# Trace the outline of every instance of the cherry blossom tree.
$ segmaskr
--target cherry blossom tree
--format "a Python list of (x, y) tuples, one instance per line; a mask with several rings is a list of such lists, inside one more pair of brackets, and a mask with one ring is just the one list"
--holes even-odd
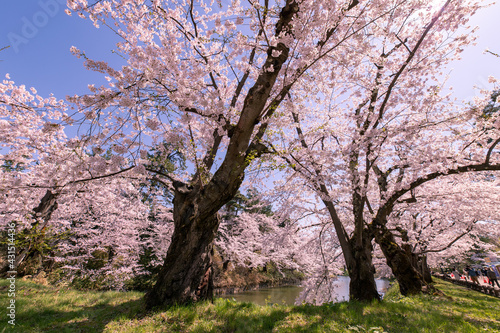
[[(20, 228), (28, 228), (29, 233), (36, 234), (46, 227), (52, 213), (57, 207), (56, 195), (50, 190), (50, 184), (46, 189), (29, 187), (41, 177), (45, 178), (45, 174), (53, 174), (58, 172), (57, 168), (49, 171), (41, 160), (56, 159), (56, 156), (64, 156), (64, 146), (65, 136), (58, 121), (65, 116), (61, 111), (65, 109), (65, 104), (52, 97), (47, 99), (37, 95), (34, 88), (28, 89), (24, 86), (16, 86), (7, 74), (5, 79), (0, 85), (0, 141), (2, 152), (0, 159), (2, 166), (0, 191), (2, 196), (1, 205), (2, 219), (4, 223), (16, 222)], [(13, 267), (18, 267), (37, 242), (33, 241), (22, 249), (16, 256)], [(37, 108), (41, 112), (34, 112)], [(32, 197), (39, 197), (35, 201)]]
[(498, 204), (498, 185), (493, 175), (467, 174), (469, 175), (452, 176), (437, 180), (420, 187), (412, 193), (412, 197), (397, 206), (389, 221), (388, 225), (395, 236), (399, 239), (398, 243), (407, 250), (414, 260), (414, 266), (418, 266), (426, 282), (430, 282), (430, 271), (426, 264), (428, 257), (432, 266), (437, 267), (438, 261), (443, 262), (452, 257), (456, 260), (465, 260), (471, 251), (487, 251), (493, 246), (484, 239), (499, 237), (498, 219), (500, 215)]
[[(126, 281), (149, 273), (146, 269), (161, 265), (160, 258), (165, 257), (173, 232), (172, 195), (170, 186), (157, 177), (158, 173), (166, 175), (182, 168), (184, 159), (175, 151), (169, 154), (163, 153), (171, 148), (164, 142), (146, 153), (146, 159), (154, 166), (157, 173), (147, 177), (139, 168), (131, 169), (126, 160), (112, 151), (89, 150), (79, 138), (67, 139), (62, 124), (73, 122), (63, 111), (68, 109), (64, 102), (37, 96), (34, 89), (27, 90), (8, 79), (2, 83), (1, 133), (2, 154), (2, 181), (1, 192), (4, 199), (0, 207), (3, 223), (17, 222), (18, 251), (15, 266), (21, 274), (33, 274), (56, 267), (64, 272), (64, 280), (89, 284), (92, 280), (100, 288), (122, 289)], [(272, 216), (271, 206), (261, 204), (256, 192), (251, 192), (243, 204), (244, 214), (235, 214), (233, 209), (227, 208), (230, 214), (223, 219), (217, 245), (234, 261), (253, 267), (272, 261), (280, 267), (299, 268), (301, 264), (299, 244), (295, 238), (288, 237), (288, 229)]]
[[(404, 295), (420, 292), (424, 283), (405, 252), (397, 243), (387, 224), (398, 205), (411, 199), (412, 193), (421, 186), (438, 178), (467, 173), (499, 170), (498, 149), (498, 121), (495, 114), (487, 119), (481, 115), (488, 98), (475, 101), (475, 105), (463, 105), (442, 92), (444, 86), (439, 77), (448, 62), (456, 58), (464, 47), (472, 41), (474, 37), (456, 32), (479, 7), (477, 2), (446, 1), (441, 8), (409, 2), (394, 9), (390, 16), (365, 29), (366, 35), (362, 38), (366, 47), (359, 52), (353, 46), (350, 58), (356, 58), (355, 65), (340, 57), (332, 59), (329, 86), (316, 84), (321, 79), (313, 75), (301, 94), (297, 88), (287, 104), (289, 129), (281, 131), (270, 143), (275, 146), (274, 151), (281, 156), (289, 167), (289, 181), (298, 181), (315, 193), (324, 204), (330, 215), (340, 243), (351, 280), (350, 293), (354, 299), (371, 299), (378, 298), (373, 277), (372, 252), (372, 239), (376, 240), (399, 283), (401, 291)], [(295, 132), (295, 141), (286, 139)], [(323, 81), (326, 73), (319, 73)]]
[(2, 197), (0, 208), (3, 223), (15, 223), (19, 241), (15, 258), (8, 266), (2, 267), (3, 271), (17, 269), (27, 257), (34, 257), (40, 267), (43, 257), (43, 250), (58, 243), (58, 225), (53, 220), (60, 203), (75, 200), (85, 189), (83, 185), (90, 180), (97, 181), (132, 170), (121, 156), (104, 156), (93, 154), (85, 149), (78, 138), (68, 139), (65, 134), (63, 124), (73, 121), (66, 113), (68, 109), (66, 103), (53, 97), (45, 98), (39, 96), (34, 88), (28, 89), (24, 86), (17, 86), (8, 76), (0, 85), (0, 141), (2, 152), (0, 156), (1, 172), (0, 193)]
[[(143, 249), (151, 246), (155, 249), (152, 254), (156, 257), (164, 255), (168, 244), (162, 244), (160, 239), (154, 237), (168, 238), (171, 234), (172, 226), (171, 210), (161, 207), (153, 207), (143, 200), (143, 195), (140, 191), (137, 182), (127, 177), (110, 177), (99, 181), (84, 183), (78, 191), (72, 196), (59, 196), (59, 207), (52, 217), (51, 225), (55, 232), (63, 233), (67, 235), (57, 246), (55, 257), (67, 280), (98, 281), (101, 287), (116, 289), (123, 289), (125, 281), (144, 273), (144, 267), (140, 266), (140, 261)], [(154, 224), (149, 217), (154, 216)]]
[[(247, 166), (268, 151), (262, 142), (273, 128), (279, 128), (281, 115), (277, 110), (305, 73), (325, 65), (324, 59), (335, 51), (346, 56), (350, 50), (342, 48), (346, 41), (359, 39), (358, 34), (365, 28), (404, 2), (398, 1), (388, 4), (377, 1), (367, 1), (361, 5), (358, 1), (302, 1), (231, 3), (160, 1), (99, 1), (73, 0), (68, 2), (71, 11), (90, 18), (95, 24), (113, 27), (123, 41), (117, 45), (117, 52), (123, 55), (128, 63), (118, 71), (105, 63), (92, 60), (83, 52), (73, 47), (73, 53), (85, 59), (86, 67), (107, 74), (111, 87), (90, 87), (93, 94), (72, 98), (84, 115), (84, 127), (89, 129), (87, 143), (97, 150), (112, 146), (114, 151), (128, 157), (171, 184), (174, 193), (173, 208), (175, 230), (158, 282), (146, 297), (148, 307), (206, 299), (212, 296), (211, 248), (220, 222), (217, 211), (235, 195), (243, 180)], [(165, 175), (146, 163), (141, 153), (148, 144), (166, 141), (182, 150), (194, 172)]]
[(302, 232), (290, 220), (290, 215), (284, 216), (273, 212), (279, 212), (280, 208), (269, 205), (264, 197), (254, 189), (250, 189), (245, 196), (240, 195), (240, 204), (231, 202), (224, 206), (221, 211), (222, 219), (215, 243), (216, 248), (223, 257), (226, 263), (231, 262), (236, 265), (252, 268), (263, 267), (272, 262), (280, 273), (282, 269), (306, 271), (310, 268), (310, 257), (303, 247), (311, 241), (307, 233)]
[[(86, 182), (132, 173), (139, 177), (150, 175), (173, 194), (173, 235), (156, 285), (146, 296), (147, 308), (212, 298), (213, 280), (211, 252), (220, 222), (219, 210), (237, 194), (250, 164), (266, 155), (280, 155), (325, 204), (335, 229), (351, 279), (351, 294), (355, 299), (368, 300), (378, 297), (373, 279), (372, 238), (378, 242), (404, 293), (417, 292), (421, 286), (420, 278), (387, 226), (394, 208), (420, 186), (440, 177), (472, 171), (497, 171), (498, 116), (481, 117), (481, 101), (468, 108), (458, 108), (439, 92), (440, 68), (472, 40), (466, 35), (450, 37), (478, 7), (477, 1), (446, 1), (440, 10), (422, 1), (302, 1), (231, 3), (196, 1), (104, 1), (70, 0), (68, 13), (90, 18), (96, 26), (107, 25), (123, 39), (116, 50), (127, 62), (119, 71), (105, 62), (94, 60), (74, 46), (71, 52), (85, 60), (85, 67), (106, 74), (109, 87), (89, 85), (90, 94), (68, 98), (75, 109), (70, 118), (55, 110), (48, 116), (81, 126), (79, 138), (59, 144), (62, 149), (36, 152), (44, 163), (32, 167), (47, 175), (42, 184), (31, 181), (28, 186), (48, 190), (31, 215), (48, 222), (55, 208), (56, 196), (76, 190)], [(188, 168), (169, 173), (162, 168), (161, 160), (176, 152), (186, 157)], [(4, 112), (13, 114), (28, 102), (24, 89), (9, 88), (14, 96), (25, 98), (19, 105), (6, 99)], [(42, 121), (44, 113), (35, 130), (62, 134), (59, 123)], [(263, 220), (245, 215), (242, 221), (251, 233), (254, 221)], [(148, 152), (156, 148), (161, 162), (148, 160)], [(17, 180), (15, 174), (9, 174), (11, 184)], [(53, 143), (58, 137), (54, 135), (46, 139)], [(18, 161), (24, 156), (20, 144)], [(35, 171), (29, 176), (39, 180)], [(37, 102), (36, 109), (46, 107)]]
[[(386, 227), (387, 218), (394, 210), (400, 202), (413, 201), (413, 191), (425, 184), (439, 178), (475, 172), (481, 172), (485, 178), (494, 171), (500, 170), (499, 156), (497, 146), (500, 141), (498, 130), (498, 118), (485, 119), (482, 115), (486, 98), (471, 108), (465, 108), (465, 112), (454, 114), (458, 116), (462, 115), (466, 119), (459, 119), (458, 123), (452, 122), (444, 128), (440, 129), (439, 135), (433, 134), (432, 149), (438, 149), (431, 153), (432, 159), (420, 160), (418, 166), (411, 177), (405, 181), (408, 171), (405, 164), (392, 192), (387, 198), (383, 206), (378, 210), (372, 223), (375, 228), (375, 238), (380, 245), (392, 269), (402, 286), (408, 285), (407, 293), (417, 292), (419, 283), (416, 278), (411, 279), (409, 274), (397, 271), (404, 254), (399, 246), (395, 246), (394, 238)], [(377, 175), (377, 181), (381, 190), (385, 189), (387, 177), (380, 170), (375, 171)], [(406, 151), (407, 156), (412, 156), (416, 149), (415, 145), (412, 152)], [(438, 161), (438, 164), (433, 167), (430, 161)], [(429, 169), (422, 171), (422, 165)], [(468, 219), (466, 214), (461, 219)], [(450, 136), (450, 130), (454, 133)], [(476, 199), (476, 205), (480, 205)]]

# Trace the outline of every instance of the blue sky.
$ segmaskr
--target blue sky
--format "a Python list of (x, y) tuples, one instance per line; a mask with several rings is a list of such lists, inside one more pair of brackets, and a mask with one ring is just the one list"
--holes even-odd
[[(73, 45), (84, 51), (91, 59), (108, 61), (112, 64), (120, 62), (120, 58), (111, 52), (118, 40), (116, 35), (105, 27), (98, 29), (94, 28), (89, 20), (83, 20), (76, 16), (69, 16), (64, 13), (66, 0), (4, 0), (0, 5), (0, 48), (8, 45), (12, 47), (0, 52), (0, 76), (3, 78), (7, 72), (16, 83), (35, 87), (42, 96), (48, 96), (51, 92), (58, 98), (63, 98), (69, 94), (83, 94), (87, 92), (87, 84), (92, 83), (99, 84), (105, 82), (102, 74), (89, 71), (83, 67), (82, 59), (78, 59), (70, 53), (69, 49)], [(477, 13), (471, 24), (480, 26), (478, 45), (467, 49), (463, 55), (463, 60), (452, 64), (453, 71), (450, 84), (454, 86), (458, 97), (470, 99), (476, 94), (472, 89), (473, 84), (487, 89), (487, 79), (490, 74), (500, 78), (500, 59), (482, 52), (487, 48), (500, 54), (500, 3)]]
[(0, 3), (0, 48), (10, 44), (9, 48), (0, 52), (0, 76), (3, 78), (7, 72), (17, 84), (24, 84), (29, 87), (34, 86), (43, 97), (52, 92), (58, 98), (63, 98), (69, 94), (81, 94), (88, 92), (87, 83), (104, 83), (102, 74), (89, 71), (83, 67), (83, 60), (72, 55), (69, 50), (72, 45), (84, 50), (92, 59), (117, 62), (121, 59), (111, 51), (118, 40), (116, 35), (106, 28), (96, 29), (88, 19), (84, 20), (75, 15), (70, 17), (64, 12), (66, 0), (23, 0), (19, 1), (7, 0)]

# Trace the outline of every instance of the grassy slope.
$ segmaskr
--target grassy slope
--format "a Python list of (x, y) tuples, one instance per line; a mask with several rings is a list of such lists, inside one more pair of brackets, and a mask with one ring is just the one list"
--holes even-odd
[(500, 332), (500, 299), (464, 289), (445, 282), (438, 281), (436, 286), (446, 293), (447, 297), (423, 295), (411, 298), (404, 298), (399, 295), (395, 288), (391, 289), (383, 302), (370, 304), (348, 303), (332, 304), (320, 306), (262, 306), (219, 299), (213, 304), (207, 302), (189, 306), (175, 307), (168, 310), (144, 314), (141, 299), (143, 293), (131, 292), (86, 292), (64, 289), (59, 289), (26, 281), (17, 280), (18, 296), (17, 300), (16, 329), (11, 329), (4, 311), (8, 303), (7, 280), (0, 280), (0, 287), (0, 332), (146, 332), (299, 332)]

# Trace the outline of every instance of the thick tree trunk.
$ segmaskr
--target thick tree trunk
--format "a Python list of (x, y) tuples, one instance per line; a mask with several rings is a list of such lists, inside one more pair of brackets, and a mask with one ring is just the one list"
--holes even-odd
[(425, 255), (421, 255), (423, 256), (419, 256), (417, 263), (419, 271), (423, 278), (425, 282), (425, 283), (429, 284), (433, 282), (431, 272), (429, 267), (427, 263), (427, 256)]
[(426, 284), (432, 283), (432, 278), (430, 272), (430, 270), (427, 264), (427, 259), (426, 255), (420, 255), (416, 254), (412, 251), (412, 247), (408, 244), (404, 244), (403, 243), (402, 248), (410, 258), (413, 266), (419, 273), (421, 277)]
[(412, 262), (411, 254), (410, 254), (405, 251), (397, 244), (393, 235), (384, 225), (378, 224), (375, 227), (375, 239), (381, 248), (387, 261), (387, 263), (391, 269), (399, 284), (401, 294), (406, 296), (420, 293), (422, 292), (422, 288), (425, 284), (421, 276), (414, 266)]
[[(213, 145), (203, 160), (203, 166), (197, 170), (190, 187), (174, 180), (174, 235), (158, 280), (155, 286), (146, 296), (146, 304), (148, 308), (160, 305), (191, 302), (212, 297), (212, 276), (211, 257), (212, 243), (218, 228), (219, 222), (217, 211), (235, 195), (243, 180), (246, 168), (252, 160), (262, 155), (267, 148), (261, 141), (269, 123), (263, 122), (254, 134), (255, 126), (260, 123), (263, 117), (270, 118), (289, 90), (291, 85), (283, 88), (280, 96), (272, 101), (269, 110), (265, 110), (275, 83), (283, 65), (288, 60), (289, 48), (282, 42), (278, 42), (276, 46), (269, 47), (263, 68), (273, 68), (273, 70), (261, 72), (248, 92), (244, 100), (240, 116), (236, 124), (227, 128), (229, 141), (223, 162), (206, 185), (202, 182), (203, 174), (207, 176), (213, 165), (222, 137), (215, 130)], [(287, 0), (280, 12), (275, 31), (276, 36), (286, 35), (293, 38), (291, 22), (299, 10), (299, 5), (293, 0)], [(235, 102), (240, 93), (234, 94)], [(245, 79), (243, 79), (241, 89), (245, 84)]]
[(174, 200), (174, 223), (175, 227), (171, 243), (157, 281), (154, 287), (145, 297), (146, 305), (148, 309), (158, 306), (168, 306), (176, 304), (184, 304), (213, 298), (213, 270), (212, 265), (213, 243), (220, 221), (217, 212), (206, 212), (200, 211), (196, 200), (180, 193), (176, 193)]
[[(375, 270), (372, 263), (372, 246), (371, 242), (373, 238), (373, 234), (367, 229), (356, 228), (351, 238), (347, 234), (336, 212), (333, 202), (329, 200), (322, 200), (329, 212), (340, 243), (350, 279), (349, 296), (351, 300), (366, 301), (370, 302), (376, 299), (381, 299), (377, 291), (374, 275)], [(328, 195), (328, 190), (323, 183), (321, 187), (322, 192)]]
[(353, 258), (352, 262), (348, 263), (348, 270), (350, 279), (349, 292), (350, 300), (366, 301), (370, 302), (374, 300), (380, 300), (380, 296), (377, 290), (374, 274), (376, 272), (372, 262), (372, 254), (373, 248), (371, 242), (372, 238), (371, 234), (367, 230), (363, 230), (362, 239), (362, 244), (356, 246), (356, 238), (354, 235), (351, 240), (351, 246), (353, 250), (352, 256)]

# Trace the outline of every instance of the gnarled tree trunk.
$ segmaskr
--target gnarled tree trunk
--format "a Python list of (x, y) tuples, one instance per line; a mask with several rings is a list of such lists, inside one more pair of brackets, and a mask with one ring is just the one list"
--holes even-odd
[(217, 210), (209, 209), (204, 205), (199, 203), (205, 198), (196, 190), (176, 191), (174, 199), (174, 231), (171, 243), (157, 281), (155, 285), (145, 298), (147, 308), (158, 306), (167, 306), (175, 304), (181, 304), (213, 298), (213, 272), (212, 265), (213, 243), (220, 221)]
[(381, 247), (387, 262), (399, 284), (401, 294), (406, 296), (417, 294), (422, 292), (422, 288), (425, 284), (422, 277), (413, 265), (411, 255), (402, 249), (397, 243), (392, 233), (383, 225), (379, 223), (374, 225), (375, 229), (374, 235), (377, 243)]

